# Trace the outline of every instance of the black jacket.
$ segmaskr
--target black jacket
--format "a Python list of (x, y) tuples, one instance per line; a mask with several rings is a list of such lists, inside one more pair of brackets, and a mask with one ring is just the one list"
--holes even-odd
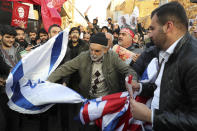
[(193, 131), (197, 130), (197, 40), (191, 37), (189, 33), (186, 33), (182, 39), (178, 43), (173, 53), (169, 58), (165, 65), (161, 82), (159, 108), (154, 111), (153, 126), (154, 131)]
[(141, 54), (135, 63), (133, 62), (130, 63), (130, 66), (134, 68), (133, 69), (137, 72), (138, 76), (142, 76), (142, 75), (147, 67), (148, 65), (154, 57), (158, 57), (159, 50), (156, 46), (152, 46), (152, 47), (145, 49)]
[(6, 79), (10, 72), (11, 67), (8, 66), (4, 61), (2, 56), (0, 56), (0, 77)]
[(70, 40), (69, 39), (68, 46), (70, 49), (70, 59), (72, 59), (79, 55), (81, 52), (86, 51), (89, 49), (89, 45), (82, 40), (80, 38), (78, 41), (78, 45), (74, 47), (72, 44), (72, 41)]

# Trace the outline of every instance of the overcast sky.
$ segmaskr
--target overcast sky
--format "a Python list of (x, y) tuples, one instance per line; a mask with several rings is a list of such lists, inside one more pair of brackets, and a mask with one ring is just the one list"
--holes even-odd
[[(75, 6), (84, 16), (84, 13), (89, 6), (91, 6), (91, 7), (88, 12), (88, 16), (91, 22), (94, 18), (98, 17), (100, 23), (106, 20), (106, 9), (110, 1), (111, 0), (75, 0)], [(76, 11), (75, 9), (75, 22), (82, 23), (86, 23), (83, 19)]]

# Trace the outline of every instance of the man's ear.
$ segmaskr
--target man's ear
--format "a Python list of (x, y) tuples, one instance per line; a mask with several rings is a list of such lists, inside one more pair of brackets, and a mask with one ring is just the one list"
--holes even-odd
[(172, 21), (168, 21), (163, 27), (163, 29), (164, 33), (171, 32), (174, 26), (174, 23)]
[(110, 47), (108, 46), (104, 48), (104, 53), (107, 53)]

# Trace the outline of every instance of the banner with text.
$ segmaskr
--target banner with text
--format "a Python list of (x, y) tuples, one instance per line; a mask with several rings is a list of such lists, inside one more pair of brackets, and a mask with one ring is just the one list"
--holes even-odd
[(12, 19), (11, 25), (14, 26), (19, 26), (23, 28), (27, 28), (28, 17), (29, 13), (29, 6), (25, 5), (20, 3), (14, 2), (13, 6)]

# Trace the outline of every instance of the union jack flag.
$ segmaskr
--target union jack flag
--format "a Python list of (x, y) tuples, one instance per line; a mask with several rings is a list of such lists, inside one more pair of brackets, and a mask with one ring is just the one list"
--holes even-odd
[[(139, 131), (143, 129), (144, 129), (144, 124), (148, 125), (146, 124), (148, 123), (141, 122), (143, 121), (135, 120), (132, 116), (132, 115), (130, 111), (129, 100), (129, 96), (128, 92), (119, 92), (121, 93), (117, 93), (110, 95), (87, 101), (81, 109), (79, 115), (81, 122), (84, 124), (94, 121), (96, 125), (100, 127), (103, 131), (115, 131), (113, 130), (122, 131), (128, 131), (126, 130)], [(137, 96), (135, 99), (139, 102), (149, 105), (150, 105), (151, 100), (141, 97)]]

